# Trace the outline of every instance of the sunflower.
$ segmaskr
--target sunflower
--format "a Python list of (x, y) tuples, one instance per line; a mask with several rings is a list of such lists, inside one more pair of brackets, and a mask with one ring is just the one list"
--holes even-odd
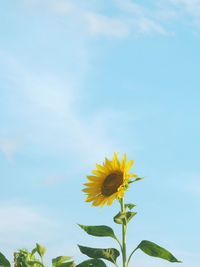
[(96, 164), (97, 170), (93, 170), (92, 173), (95, 175), (86, 176), (89, 182), (84, 184), (87, 187), (82, 190), (88, 195), (86, 201), (87, 202), (93, 202), (91, 206), (97, 206), (101, 205), (101, 208), (105, 205), (106, 201), (108, 206), (110, 206), (116, 198), (124, 198), (124, 192), (128, 187), (129, 182), (131, 177), (136, 177), (138, 176), (132, 173), (128, 173), (129, 169), (133, 166), (133, 160), (131, 160), (126, 163), (126, 154), (124, 154), (121, 163), (118, 159), (118, 153), (114, 153), (114, 157), (109, 161), (106, 157), (103, 166)]

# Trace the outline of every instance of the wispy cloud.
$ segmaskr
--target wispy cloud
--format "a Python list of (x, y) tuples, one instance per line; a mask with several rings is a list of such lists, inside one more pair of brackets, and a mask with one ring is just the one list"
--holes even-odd
[[(19, 249), (21, 249), (25, 247), (30, 250), (34, 248), (36, 241), (44, 245), (51, 242), (52, 238), (56, 238), (61, 225), (50, 216), (47, 216), (45, 211), (40, 208), (18, 203), (11, 201), (7, 202), (0, 202), (0, 212), (1, 216), (0, 225), (0, 242), (1, 252), (13, 263), (13, 253)], [(53, 257), (50, 255), (51, 259)]]
[[(191, 17), (194, 24), (199, 27), (200, 25), (200, 1), (198, 0), (170, 0), (171, 4), (179, 10), (179, 15), (181, 12), (181, 15), (189, 15)], [(191, 22), (190, 23), (191, 25)]]
[[(13, 109), (17, 109), (24, 121), (23, 137), (27, 143), (34, 142), (38, 147), (49, 148), (63, 151), (67, 151), (78, 158), (82, 158), (83, 161), (90, 162), (91, 159), (104, 157), (108, 153), (116, 148), (119, 144), (116, 145), (115, 139), (109, 135), (107, 128), (103, 125), (110, 125), (106, 121), (110, 121), (112, 116), (116, 117), (119, 112), (105, 112), (103, 109), (100, 115), (99, 113), (89, 115), (85, 118), (81, 115), (77, 109), (79, 105), (76, 95), (79, 89), (74, 84), (72, 78), (68, 79), (67, 73), (64, 81), (57, 75), (50, 73), (42, 72), (38, 73), (21, 64), (17, 59), (8, 57), (10, 58), (4, 58), (7, 69), (7, 75), (17, 95), (21, 95), (23, 100), (20, 104), (17, 102), (13, 104)], [(11, 149), (12, 153), (15, 147)]]
[(54, 174), (53, 175), (47, 176), (44, 180), (44, 184), (48, 186), (52, 186), (56, 184), (61, 180), (62, 180), (63, 176), (64, 175)]
[(30, 7), (37, 9), (43, 12), (46, 11), (60, 16), (65, 17), (66, 21), (70, 20), (76, 23), (78, 22), (80, 27), (85, 29), (86, 34), (93, 36), (100, 36), (117, 37), (121, 38), (127, 36), (129, 33), (129, 26), (126, 22), (121, 19), (117, 17), (111, 17), (92, 11), (86, 7), (82, 7), (78, 4), (71, 1), (57, 0), (45, 1), (34, 0), (30, 1), (23, 1), (23, 3)]
[(200, 2), (197, 0), (164, 0), (150, 1), (150, 5), (145, 5), (141, 3), (129, 0), (117, 0), (113, 1), (113, 7), (117, 10), (116, 14), (103, 14), (103, 12), (93, 5), (88, 5), (88, 1), (84, 2), (84, 4), (79, 1), (75, 3), (72, 1), (57, 0), (43, 1), (39, 0), (25, 1), (22, 2), (29, 6), (39, 9), (44, 12), (44, 11), (61, 16), (67, 21), (78, 22), (80, 28), (84, 29), (92, 37), (97, 36), (104, 37), (125, 38), (132, 35), (145, 34), (158, 34), (165, 35), (171, 32), (172, 29), (169, 30), (167, 25), (174, 22), (187, 23), (199, 27), (200, 25)]
[(33, 0), (31, 1), (23, 1), (27, 4), (32, 7), (38, 8), (43, 11), (47, 11), (63, 17), (64, 16), (66, 20), (70, 20), (74, 21), (79, 22), (81, 28), (83, 28), (92, 36), (102, 36), (109, 37), (124, 38), (131, 35), (140, 34), (150, 34), (155, 33), (162, 34), (166, 34), (166, 31), (160, 23), (160, 22), (153, 17), (151, 9), (145, 8), (141, 5), (135, 3), (129, 0), (115, 0), (113, 5), (118, 9), (118, 15), (106, 15), (99, 11), (93, 10), (85, 5), (85, 7), (79, 3), (75, 3), (71, 1), (57, 0), (45, 1)]
[(195, 176), (197, 177), (192, 177), (194, 178), (187, 180), (189, 179), (185, 180), (185, 182), (183, 184), (183, 190), (187, 192), (192, 194), (193, 196), (200, 197), (200, 175), (199, 177)]
[(200, 25), (200, 4), (199, 0), (166, 0), (168, 1), (163, 0), (159, 0), (155, 2), (154, 3), (154, 10), (152, 10), (152, 14), (161, 22), (174, 23), (174, 22), (183, 24), (187, 24), (194, 28), (199, 29)]
[(13, 157), (18, 148), (21, 146), (21, 142), (15, 140), (1, 139), (0, 140), (0, 149), (4, 154), (6, 158), (9, 162), (12, 162), (13, 161)]
[(179, 183), (175, 186), (177, 186), (177, 190), (179, 190), (182, 192), (186, 193), (190, 195), (190, 197), (200, 197), (200, 175), (198, 172), (196, 173), (192, 171), (185, 170), (184, 172), (180, 172), (176, 174), (176, 178), (177, 176), (178, 178)]
[(2, 247), (7, 245), (14, 246), (21, 241), (21, 243), (29, 241), (32, 237), (34, 241), (37, 238), (44, 238), (50, 229), (54, 229), (58, 226), (57, 223), (46, 217), (42, 214), (42, 210), (38, 209), (38, 208), (25, 205), (10, 203), (0, 203), (0, 212), (1, 216), (0, 225), (0, 246)]
[(129, 0), (116, 0), (116, 2), (121, 11), (128, 19), (129, 17), (130, 24), (132, 29), (132, 33), (148, 34), (155, 33), (162, 34), (166, 34), (167, 32), (161, 24), (161, 22), (156, 18), (152, 9), (148, 8)]
[(129, 35), (130, 33), (130, 26), (126, 21), (119, 18), (113, 18), (100, 14), (92, 12), (84, 12), (83, 17), (87, 23), (88, 24), (88, 28), (91, 33), (95, 35), (102, 35), (118, 37), (125, 37)]

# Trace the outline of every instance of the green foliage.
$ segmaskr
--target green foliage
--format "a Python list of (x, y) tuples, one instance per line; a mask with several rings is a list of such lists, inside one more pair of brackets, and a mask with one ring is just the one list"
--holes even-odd
[(107, 260), (113, 263), (116, 263), (116, 260), (117, 258), (120, 254), (118, 250), (114, 248), (109, 248), (105, 249), (95, 248), (86, 247), (78, 245), (79, 248), (81, 252), (91, 258), (98, 259), (98, 258), (102, 258)]
[(28, 265), (33, 266), (40, 266), (44, 267), (44, 265), (42, 263), (37, 261), (37, 260), (33, 261), (26, 261), (27, 266), (30, 266)]
[(131, 210), (137, 205), (130, 203), (129, 204), (125, 204), (125, 209), (129, 208), (127, 209)]
[(9, 267), (12, 265), (10, 263), (2, 253), (0, 251), (0, 267)]
[(115, 223), (120, 224), (125, 224), (125, 225), (138, 213), (129, 211), (127, 212), (119, 212), (113, 219)]
[[(34, 254), (37, 252), (40, 256), (42, 260), (46, 250), (46, 248), (37, 243), (36, 242), (36, 246), (32, 251), (32, 253), (25, 249), (21, 250), (18, 251), (20, 252), (15, 253), (15, 257), (14, 261), (17, 266), (18, 267), (45, 267), (45, 265), (43, 263), (43, 259), (41, 263), (38, 259), (36, 259)], [(74, 261), (69, 262), (65, 262), (71, 259), (73, 257), (63, 256), (59, 256), (59, 257), (52, 259), (52, 267), (74, 267), (76, 266), (74, 262)], [(8, 266), (0, 265), (0, 267), (10, 267), (10, 265)]]
[(76, 266), (74, 261), (70, 261), (72, 262), (64, 262), (57, 265), (55, 266), (60, 267), (75, 267)]
[(170, 252), (154, 243), (146, 240), (143, 240), (138, 246), (136, 249), (140, 248), (143, 252), (150, 256), (157, 257), (167, 260), (171, 262), (179, 262)]
[(116, 239), (116, 237), (113, 230), (109, 227), (104, 225), (96, 226), (87, 226), (78, 224), (84, 231), (90, 235), (94, 236), (103, 237), (111, 237), (115, 239)]
[(59, 267), (61, 264), (62, 263), (71, 259), (73, 257), (69, 256), (61, 256), (57, 257), (53, 259), (52, 260), (52, 266), (55, 267)]
[(39, 261), (39, 260), (35, 258), (35, 256), (26, 249), (21, 249), (23, 250), (18, 250), (20, 251), (15, 254), (16, 255), (14, 260), (15, 264), (19, 267), (29, 267), (31, 266), (36, 267), (40, 267), (44, 265)]
[(36, 248), (35, 248), (38, 253), (39, 254), (42, 259), (46, 251), (46, 247), (44, 247), (41, 245), (37, 243), (36, 244)]
[(131, 180), (127, 183), (129, 184), (133, 183), (137, 181), (139, 181), (143, 179), (144, 179), (144, 177), (138, 178), (140, 177), (136, 178), (135, 180)]
[(87, 260), (77, 265), (76, 267), (106, 267), (106, 265), (102, 260), (98, 259), (89, 259), (91, 260)]

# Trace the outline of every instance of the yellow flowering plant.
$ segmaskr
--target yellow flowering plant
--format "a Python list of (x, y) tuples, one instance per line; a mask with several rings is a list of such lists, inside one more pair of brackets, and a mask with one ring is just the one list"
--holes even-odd
[[(87, 187), (81, 190), (87, 194), (86, 202), (92, 202), (92, 206), (101, 206), (102, 209), (106, 202), (109, 207), (116, 198), (119, 201), (121, 209), (117, 215), (113, 218), (115, 223), (122, 225), (122, 242), (117, 238), (112, 228), (105, 225), (89, 226), (78, 224), (88, 235), (103, 237), (110, 237), (116, 240), (119, 246), (121, 251), (123, 267), (128, 267), (133, 253), (138, 249), (142, 250), (145, 253), (150, 256), (157, 257), (167, 260), (170, 262), (179, 262), (170, 252), (154, 243), (150, 241), (144, 240), (136, 247), (128, 257), (126, 251), (126, 235), (128, 223), (137, 214), (131, 210), (136, 206), (133, 204), (124, 204), (124, 193), (128, 188), (131, 183), (141, 180), (135, 173), (128, 173), (133, 164), (133, 160), (126, 161), (126, 154), (124, 154), (121, 162), (119, 161), (117, 152), (111, 160), (105, 158), (103, 165), (96, 164), (97, 169), (92, 171), (93, 175), (87, 176), (88, 183), (83, 184)], [(106, 263), (101, 259), (105, 259), (111, 262), (117, 267), (118, 267), (117, 260), (121, 252), (114, 248), (91, 248), (78, 245), (81, 252), (94, 260), (99, 260), (98, 264), (90, 260), (91, 264), (81, 265), (87, 267), (87, 266), (106, 267)]]
[[(154, 243), (145, 239), (138, 245), (127, 258), (126, 245), (126, 235), (128, 223), (137, 213), (131, 210), (136, 206), (132, 203), (124, 204), (124, 193), (129, 187), (133, 183), (142, 179), (133, 173), (128, 173), (133, 164), (133, 160), (126, 161), (126, 154), (124, 154), (121, 163), (118, 159), (118, 154), (114, 152), (114, 157), (110, 160), (106, 158), (102, 166), (98, 164), (96, 164), (97, 169), (92, 171), (93, 175), (87, 176), (88, 182), (83, 185), (87, 186), (83, 190), (87, 195), (86, 202), (92, 202), (92, 206), (101, 206), (101, 210), (105, 204), (110, 206), (116, 198), (120, 204), (121, 209), (113, 219), (115, 223), (121, 225), (122, 229), (122, 241), (119, 240), (111, 227), (104, 225), (91, 226), (78, 224), (87, 234), (98, 237), (111, 237), (118, 243), (121, 252), (123, 267), (128, 267), (131, 259), (135, 251), (139, 249), (150, 256), (157, 257), (167, 260), (170, 262), (179, 262), (170, 252)], [(119, 267), (117, 260), (121, 253), (115, 248), (94, 248), (78, 245), (81, 252), (90, 258), (78, 264), (78, 265), (73, 261), (71, 256), (59, 256), (52, 259), (52, 267), (106, 267), (106, 263), (103, 260), (111, 261), (116, 267)], [(26, 249), (21, 249), (17, 252), (14, 253), (14, 267), (45, 267), (43, 258), (47, 248), (42, 246), (36, 242), (36, 247), (30, 252)], [(11, 267), (10, 263), (4, 255), (0, 251), (0, 267)]]

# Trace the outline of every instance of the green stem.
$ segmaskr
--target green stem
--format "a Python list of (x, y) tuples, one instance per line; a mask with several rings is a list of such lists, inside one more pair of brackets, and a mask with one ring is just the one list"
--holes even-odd
[(121, 243), (116, 236), (115, 239), (118, 243), (120, 247), (120, 248), (122, 252), (122, 247)]
[(130, 255), (128, 259), (127, 265), (128, 265), (133, 254), (138, 248), (138, 247), (134, 250), (133, 251)]
[(44, 267), (44, 263), (42, 255), (41, 258), (42, 264)]
[[(122, 253), (123, 263), (123, 267), (127, 267), (126, 258), (126, 233), (127, 225), (125, 221), (124, 221), (122, 225)], [(120, 200), (121, 208), (121, 212), (125, 212), (124, 198), (121, 198)]]

